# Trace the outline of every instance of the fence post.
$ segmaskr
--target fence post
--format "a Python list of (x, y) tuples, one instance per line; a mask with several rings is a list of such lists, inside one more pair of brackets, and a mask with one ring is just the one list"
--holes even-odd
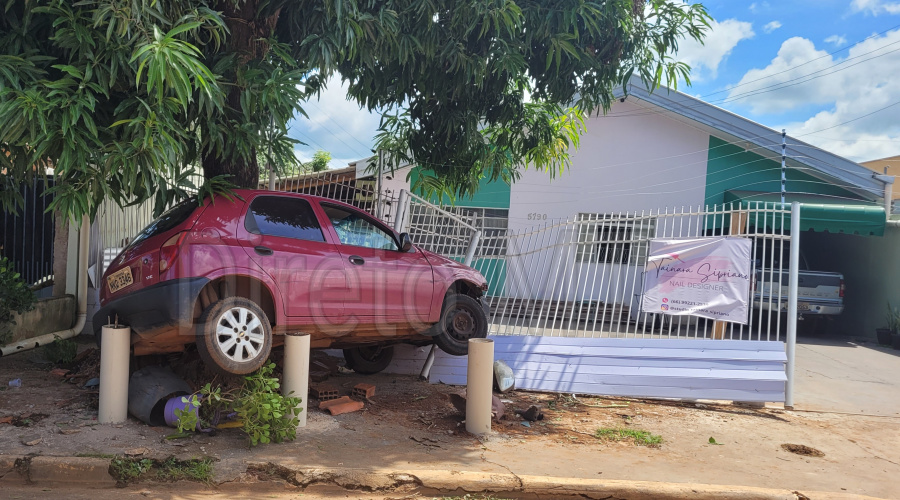
[(398, 204), (395, 215), (394, 228), (398, 233), (402, 232), (403, 227), (410, 200), (408, 192), (404, 189), (402, 189), (399, 195)]
[(791, 223), (788, 303), (787, 322), (787, 338), (786, 345), (787, 359), (786, 372), (785, 408), (792, 409), (794, 404), (795, 359), (797, 314), (798, 277), (799, 263), (800, 227), (800, 202), (792, 202), (791, 207)]
[[(473, 234), (468, 247), (464, 261), (464, 265), (471, 266), (476, 251), (481, 237), (482, 231), (478, 230)], [(428, 380), (432, 366), (434, 362), (435, 356), (436, 345), (432, 345), (422, 370), (419, 377), (423, 380)], [(405, 192), (406, 191), (401, 191), (401, 201)], [(401, 210), (403, 206), (401, 202)]]

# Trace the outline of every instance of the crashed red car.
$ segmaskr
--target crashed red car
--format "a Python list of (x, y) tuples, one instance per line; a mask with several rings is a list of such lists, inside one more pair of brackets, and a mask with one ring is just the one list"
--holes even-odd
[(260, 368), (285, 332), (310, 333), (312, 348), (343, 348), (349, 365), (361, 373), (375, 373), (390, 364), (394, 344), (405, 342), (420, 345), (434, 343), (450, 355), (466, 355), (468, 339), (487, 336), (487, 309), (482, 298), (488, 284), (477, 270), (413, 245), (407, 233), (398, 234), (383, 222), (349, 205), (324, 198), (291, 193), (238, 189), (233, 200), (219, 196), (200, 205), (195, 200), (185, 201), (166, 212), (138, 234), (110, 265), (103, 276), (99, 310), (94, 317), (95, 335), (110, 317), (131, 328), (134, 355), (175, 352), (194, 342), (207, 366), (223, 373), (246, 374)]

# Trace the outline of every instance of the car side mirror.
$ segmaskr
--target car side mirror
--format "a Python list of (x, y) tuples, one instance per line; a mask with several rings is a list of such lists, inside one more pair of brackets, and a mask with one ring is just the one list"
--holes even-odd
[(408, 233), (400, 233), (400, 252), (409, 252), (412, 248), (413, 244), (411, 239)]

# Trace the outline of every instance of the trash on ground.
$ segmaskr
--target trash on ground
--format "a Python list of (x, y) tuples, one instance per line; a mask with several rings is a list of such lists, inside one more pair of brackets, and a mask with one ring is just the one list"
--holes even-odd
[(515, 388), (515, 378), (513, 370), (509, 367), (507, 363), (501, 360), (496, 360), (493, 364), (494, 381), (495, 385), (500, 392), (504, 393)]
[(99, 386), (100, 382), (99, 376), (94, 378), (92, 378), (86, 382), (85, 383), (83, 387), (87, 388)]
[(178, 377), (169, 367), (157, 366), (148, 366), (137, 371), (132, 375), (129, 384), (128, 407), (129, 413), (140, 420), (152, 426), (167, 426), (166, 413), (166, 405), (171, 398), (184, 396), (190, 394), (191, 389), (187, 382)]
[(515, 413), (517, 415), (528, 421), (532, 422), (544, 419), (544, 415), (539, 406), (535, 405), (531, 405), (528, 409), (524, 411), (520, 410), (516, 410)]
[(21, 379), (20, 378), (16, 378), (16, 379), (11, 380), (8, 382), (8, 386), (11, 387), (21, 387), (22, 383)]

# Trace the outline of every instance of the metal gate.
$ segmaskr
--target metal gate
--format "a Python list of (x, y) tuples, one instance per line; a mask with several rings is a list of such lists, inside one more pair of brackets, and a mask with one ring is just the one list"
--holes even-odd
[(53, 273), (53, 244), (55, 232), (54, 223), (54, 214), (46, 211), (53, 198), (45, 192), (54, 185), (52, 176), (36, 180), (29, 185), (25, 184), (18, 188), (24, 202), (17, 214), (4, 212), (0, 222), (0, 253), (12, 262), (16, 271), (21, 274), (24, 281), (31, 285), (49, 281)]

